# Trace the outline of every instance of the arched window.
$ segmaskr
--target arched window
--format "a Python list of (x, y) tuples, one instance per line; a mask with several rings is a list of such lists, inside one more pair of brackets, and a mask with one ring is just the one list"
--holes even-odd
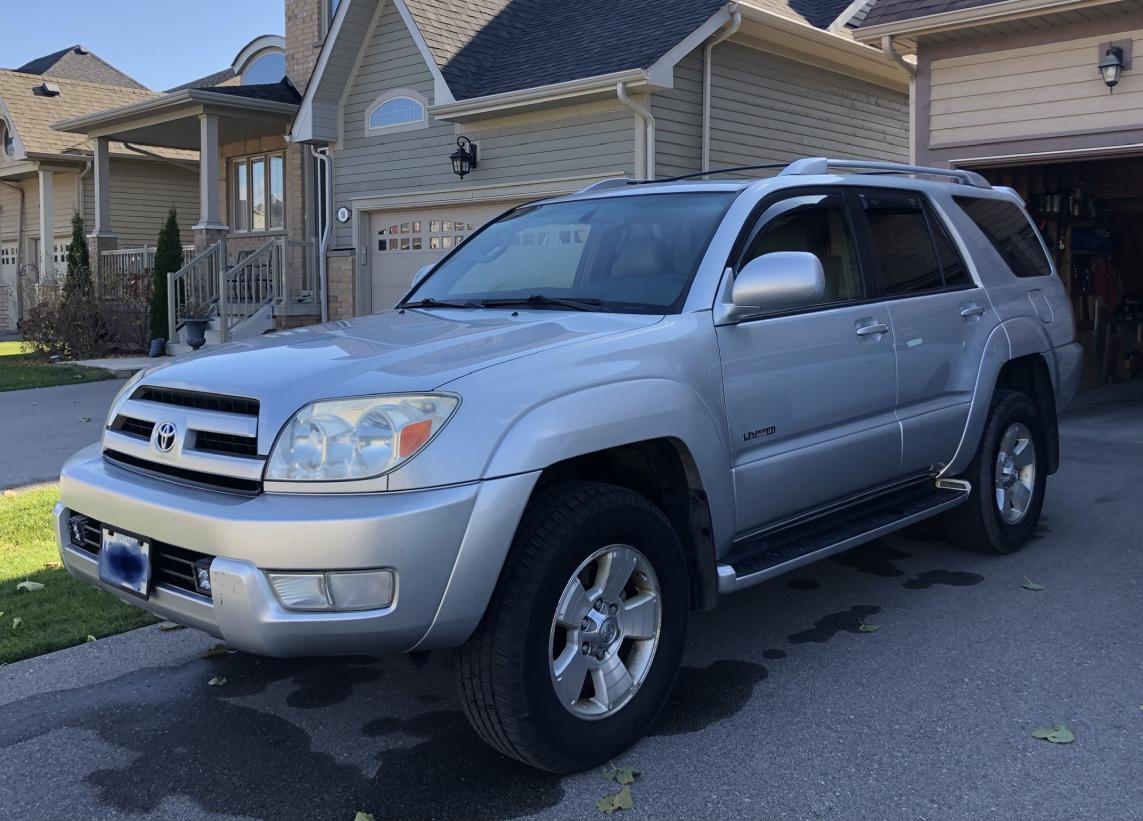
[(6, 121), (0, 120), (0, 144), (2, 147), (3, 155), (10, 158), (15, 155), (15, 144), (14, 137)]
[(242, 85), (257, 85), (279, 83), (286, 75), (286, 61), (284, 53), (277, 51), (269, 51), (257, 57), (247, 65), (242, 74)]
[(388, 93), (379, 99), (368, 112), (366, 125), (368, 132), (382, 131), (409, 130), (427, 127), (426, 100), (417, 92), (401, 90)]

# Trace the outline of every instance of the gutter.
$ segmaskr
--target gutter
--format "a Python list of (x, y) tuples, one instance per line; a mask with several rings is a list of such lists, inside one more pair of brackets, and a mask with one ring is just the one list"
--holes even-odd
[(649, 73), (642, 69), (633, 69), (525, 89), (483, 96), (461, 101), (431, 106), (427, 109), (433, 116), (443, 119), (458, 119), (532, 104), (593, 94), (610, 92), (619, 81), (625, 83), (629, 88), (650, 85)]
[(1117, 3), (1121, 0), (1007, 0), (1003, 2), (993, 2), (983, 6), (904, 19), (878, 25), (863, 26), (854, 32), (854, 37), (861, 42), (875, 42), (885, 35), (908, 36), (967, 27), (1048, 13)]
[(732, 3), (733, 15), (728, 26), (706, 44), (703, 55), (702, 121), (700, 170), (708, 171), (710, 166), (711, 118), (711, 110), (712, 54), (715, 46), (731, 37), (740, 30), (742, 22), (742, 16), (736, 5)]
[(265, 100), (237, 95), (222, 94), (196, 89), (189, 89), (172, 94), (168, 94), (91, 114), (59, 121), (50, 125), (55, 130), (88, 134), (88, 136), (111, 136), (102, 134), (94, 135), (88, 132), (96, 129), (113, 128), (119, 120), (132, 118), (142, 114), (160, 113), (194, 103), (217, 105), (222, 108), (271, 114), (294, 115), (300, 107), (296, 104)]
[(320, 294), (321, 320), (323, 324), (329, 321), (328, 310), (328, 284), (327, 253), (333, 220), (332, 205), (333, 201), (332, 190), (332, 168), (333, 158), (329, 151), (328, 147), (316, 148), (311, 145), (310, 151), (316, 162), (321, 163), (325, 182), (325, 221), (320, 238), (315, 235), (318, 245), (317, 262)]
[(152, 159), (154, 159), (193, 173), (198, 174), (198, 164), (178, 160), (162, 156), (139, 147), (131, 143), (123, 141), (123, 144), (127, 149)]
[(897, 51), (892, 35), (883, 35), (881, 39), (882, 50), (885, 55), (896, 63), (907, 73), (910, 78), (915, 78), (917, 71), (917, 65), (908, 61)]
[(644, 178), (650, 180), (655, 180), (655, 123), (654, 118), (650, 110), (632, 100), (628, 93), (627, 83), (622, 81), (616, 84), (616, 93), (620, 102), (634, 112), (644, 122), (644, 142), (645, 142), (642, 173)]

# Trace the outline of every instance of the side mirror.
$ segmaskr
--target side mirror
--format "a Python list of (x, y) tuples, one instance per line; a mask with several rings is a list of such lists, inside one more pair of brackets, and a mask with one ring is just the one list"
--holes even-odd
[(821, 262), (816, 255), (806, 252), (772, 252), (753, 259), (739, 272), (733, 283), (731, 300), (739, 316), (762, 314), (805, 307), (821, 303), (825, 295), (825, 276)]
[(418, 286), (427, 276), (430, 273), (434, 266), (433, 264), (429, 264), (422, 267), (414, 274), (410, 288), (410, 292)]

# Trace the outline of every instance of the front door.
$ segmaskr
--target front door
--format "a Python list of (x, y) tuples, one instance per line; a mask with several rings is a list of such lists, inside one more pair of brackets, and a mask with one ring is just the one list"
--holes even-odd
[(417, 271), (424, 266), (439, 261), (470, 234), (517, 203), (496, 203), (481, 205), (440, 206), (428, 209), (379, 212), (372, 214), (370, 222), (372, 298), (372, 312), (388, 310), (406, 295)]
[(18, 244), (14, 242), (0, 243), (0, 332), (15, 332), (18, 320), (17, 277)]
[(897, 384), (892, 329), (886, 305), (869, 301), (845, 193), (837, 188), (787, 194), (766, 208), (734, 269), (765, 253), (780, 251), (810, 251), (820, 258), (827, 278), (824, 304), (718, 328), (733, 457), (738, 532), (746, 532), (894, 479), (899, 473), (900, 435), (894, 412)]
[(954, 456), (966, 425), (983, 348), (998, 320), (984, 289), (976, 284), (935, 210), (918, 192), (877, 189), (862, 192), (858, 195), (877, 272), (877, 288), (887, 305), (894, 330), (898, 372), (897, 414), (902, 426), (902, 472), (909, 473), (939, 469)]

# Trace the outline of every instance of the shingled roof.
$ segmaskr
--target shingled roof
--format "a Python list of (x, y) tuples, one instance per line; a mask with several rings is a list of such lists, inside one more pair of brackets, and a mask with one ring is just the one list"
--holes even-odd
[(862, 22), (862, 27), (867, 27), (938, 14), (995, 4), (1003, 0), (878, 0), (869, 11)]
[(30, 61), (13, 70), (21, 73), (39, 75), (63, 79), (78, 80), (107, 85), (146, 90), (143, 85), (80, 45), (74, 45)]
[[(457, 101), (650, 66), (726, 4), (726, 0), (626, 0), (621, 5), (612, 0), (578, 0), (574, 4), (563, 0), (407, 0), (407, 6)], [(849, 0), (753, 0), (752, 5), (825, 29), (849, 4)]]

